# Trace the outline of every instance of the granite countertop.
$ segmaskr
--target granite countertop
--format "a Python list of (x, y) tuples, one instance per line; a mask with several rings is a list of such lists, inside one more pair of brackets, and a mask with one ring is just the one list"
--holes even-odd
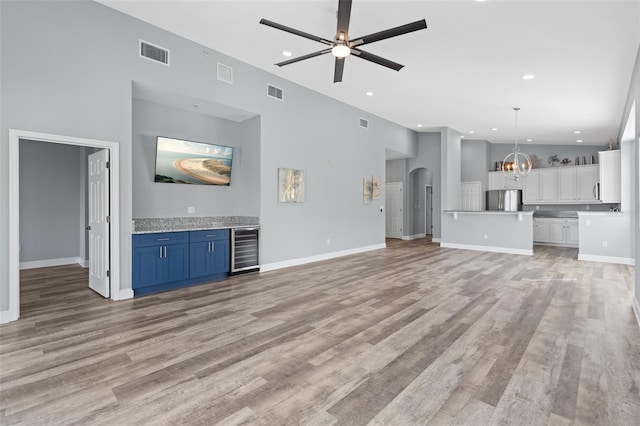
[(173, 232), (203, 230), (216, 229), (223, 229), (255, 227), (259, 227), (259, 217), (237, 216), (218, 216), (216, 217), (188, 217), (166, 218), (144, 218), (134, 219), (133, 234), (142, 234), (164, 232)]

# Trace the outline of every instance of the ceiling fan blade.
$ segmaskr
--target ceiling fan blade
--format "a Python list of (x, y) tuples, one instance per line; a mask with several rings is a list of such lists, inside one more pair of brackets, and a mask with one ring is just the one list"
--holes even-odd
[(345, 58), (340, 58), (336, 57), (335, 62), (334, 79), (334, 83), (338, 82), (342, 82), (343, 70), (344, 70)]
[(266, 19), (261, 19), (259, 24), (261, 24), (287, 32), (291, 33), (295, 35), (325, 44), (329, 45), (333, 45), (333, 42), (317, 36), (298, 30), (270, 21)]
[(394, 70), (398, 71), (405, 66), (395, 62), (394, 62), (373, 54), (360, 50), (361, 49), (352, 48), (352, 55), (371, 62), (390, 68)]
[(280, 67), (311, 58), (325, 54), (331, 52), (331, 48), (327, 49), (326, 49), (298, 57), (294, 58), (278, 63), (274, 64)]
[(427, 28), (426, 20), (422, 19), (422, 20), (396, 27), (378, 32), (365, 36), (351, 39), (351, 42), (354, 47), (394, 37)]
[(339, 4), (337, 16), (337, 38), (340, 39), (340, 34), (343, 33), (344, 35), (344, 39), (346, 40), (348, 36), (348, 32), (350, 19), (352, 0), (339, 0)]

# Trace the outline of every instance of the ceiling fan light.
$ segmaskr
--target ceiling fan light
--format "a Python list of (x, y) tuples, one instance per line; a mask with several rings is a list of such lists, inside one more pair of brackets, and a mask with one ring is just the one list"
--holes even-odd
[(347, 46), (343, 44), (336, 44), (332, 49), (332, 53), (335, 57), (339, 58), (343, 58), (350, 55), (351, 53), (351, 49)]

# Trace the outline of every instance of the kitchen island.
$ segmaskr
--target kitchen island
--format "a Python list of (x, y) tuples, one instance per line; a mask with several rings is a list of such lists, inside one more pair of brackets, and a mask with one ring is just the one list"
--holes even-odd
[(442, 217), (442, 228), (441, 247), (523, 255), (533, 255), (533, 211), (445, 211)]

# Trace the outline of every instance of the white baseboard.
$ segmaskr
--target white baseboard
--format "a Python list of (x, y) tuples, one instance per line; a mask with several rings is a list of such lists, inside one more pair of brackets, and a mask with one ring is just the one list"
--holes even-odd
[[(84, 268), (88, 267), (88, 260), (81, 259), (80, 257), (70, 257), (68, 258), (47, 259), (43, 260), (33, 261), (20, 262), (19, 269), (21, 270), (39, 268), (46, 267), (59, 266), (76, 264), (80, 264)], [(87, 266), (84, 266), (86, 262)]]
[(78, 262), (80, 265), (81, 266), (86, 269), (87, 268), (89, 268), (89, 259), (85, 259), (83, 260), (80, 258), (78, 258)]
[(501, 253), (533, 256), (533, 250), (510, 248), (499, 247), (485, 246), (473, 245), (450, 243), (442, 242), (441, 245), (442, 248), (449, 248), (469, 250), (489, 252)]
[(640, 303), (638, 299), (638, 295), (635, 295), (632, 300), (632, 307), (635, 314), (636, 319), (638, 323), (639, 329), (640, 327)]
[(132, 289), (120, 289), (116, 300), (121, 300), (130, 299), (134, 297), (134, 293)]
[(358, 248), (340, 251), (302, 258), (299, 258), (286, 261), (264, 264), (260, 266), (260, 272), (266, 272), (284, 268), (306, 264), (345, 256), (355, 254), (386, 248), (386, 244), (382, 243)]
[(413, 240), (426, 237), (426, 234), (424, 233), (420, 233), (422, 234), (416, 234), (408, 236), (402, 236), (402, 240)]
[(15, 319), (12, 315), (12, 312), (9, 310), (4, 310), (0, 311), (0, 324), (4, 324), (15, 321), (19, 318), (16, 315)]
[(618, 257), (593, 255), (579, 254), (577, 259), (583, 261), (588, 261), (608, 263), (621, 264), (635, 266), (635, 259), (631, 258)]

